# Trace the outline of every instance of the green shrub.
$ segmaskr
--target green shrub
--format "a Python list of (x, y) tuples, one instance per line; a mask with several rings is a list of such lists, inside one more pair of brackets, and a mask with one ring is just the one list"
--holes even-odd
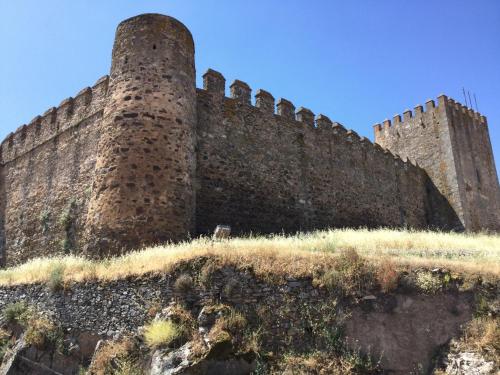
[(488, 316), (490, 309), (489, 302), (487, 297), (481, 293), (476, 294), (475, 303), (476, 306), (475, 311), (475, 316), (477, 317), (481, 317)]
[(147, 345), (151, 348), (164, 347), (168, 346), (172, 344), (178, 339), (179, 339), (184, 335), (184, 331), (183, 327), (169, 320), (155, 320), (145, 326), (144, 338)]
[(70, 208), (68, 206), (62, 213), (59, 219), (59, 224), (63, 227), (65, 231), (68, 231), (70, 228), (73, 220)]
[(50, 212), (45, 210), (40, 214), (40, 221), (42, 228), (43, 233), (45, 233), (47, 232), (49, 228)]
[(23, 302), (17, 302), (9, 304), (3, 309), (2, 314), (6, 321), (12, 323), (20, 323), (23, 321), (28, 310), (28, 306)]
[(419, 272), (416, 277), (416, 286), (422, 291), (429, 294), (433, 294), (439, 291), (442, 287), (442, 282), (440, 278), (436, 274), (436, 276), (429, 272)]
[(57, 349), (61, 352), (63, 352), (63, 335), (62, 330), (46, 317), (42, 316), (32, 315), (27, 322), (26, 325), (25, 339), (26, 343), (40, 349), (48, 348)]
[(61, 247), (63, 251), (66, 255), (70, 254), (72, 247), (73, 249), (72, 243), (70, 239), (68, 234), (66, 234), (66, 237), (62, 240), (61, 241)]
[(60, 263), (55, 265), (54, 266), (50, 272), (49, 278), (47, 282), (47, 286), (48, 286), (50, 290), (55, 291), (59, 290), (63, 288), (64, 280), (64, 272), (65, 268), (64, 264)]

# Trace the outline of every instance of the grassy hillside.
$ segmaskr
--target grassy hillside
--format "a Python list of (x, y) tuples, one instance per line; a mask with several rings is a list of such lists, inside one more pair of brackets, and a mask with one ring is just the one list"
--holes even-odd
[[(155, 363), (170, 366), (166, 357), (179, 359), (194, 372), (212, 364), (253, 367), (255, 374), (379, 374), (386, 370), (396, 374), (419, 373), (451, 374), (456, 363), (469, 363), (471, 358), (480, 366), (498, 367), (500, 355), (499, 293), (500, 267), (500, 236), (491, 234), (466, 234), (396, 230), (342, 229), (290, 235), (254, 236), (217, 241), (201, 238), (178, 244), (166, 244), (140, 250), (110, 259), (91, 260), (76, 256), (32, 260), (25, 264), (0, 271), (0, 351), (0, 358), (14, 347), (20, 331), (25, 331), (29, 347), (47, 351), (46, 359), (58, 354), (67, 361), (65, 345), (80, 339), (72, 324), (93, 323), (81, 336), (106, 342), (82, 358), (72, 354), (74, 367), (89, 368), (87, 374), (141, 374)], [(7, 288), (1, 286), (46, 283)], [(100, 281), (95, 284), (81, 281)]]
[(454, 272), (497, 278), (500, 274), (500, 235), (486, 234), (462, 234), (424, 231), (348, 229), (340, 229), (293, 235), (253, 236), (220, 241), (213, 241), (207, 237), (177, 244), (166, 244), (140, 250), (115, 258), (98, 261), (94, 261), (76, 256), (69, 256), (58, 258), (36, 259), (22, 265), (0, 271), (0, 285), (10, 285), (27, 283), (48, 282), (55, 278), (62, 282), (68, 282), (90, 280), (110, 280), (153, 273), (163, 273), (171, 271), (180, 263), (203, 257), (212, 257), (222, 264), (228, 264), (240, 267), (251, 267), (256, 275), (276, 282), (285, 277), (296, 277), (313, 276), (316, 270), (323, 269), (329, 265), (335, 263), (340, 254), (353, 250), (369, 263), (377, 267), (387, 267), (388, 262), (392, 267), (403, 269), (423, 267), (428, 268), (442, 267)]

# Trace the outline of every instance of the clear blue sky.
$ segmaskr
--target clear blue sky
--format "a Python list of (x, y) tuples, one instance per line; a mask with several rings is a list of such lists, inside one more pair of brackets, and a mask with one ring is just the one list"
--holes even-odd
[(199, 87), (202, 73), (210, 67), (223, 73), (229, 83), (236, 78), (246, 81), (255, 90), (262, 87), (277, 97), (284, 97), (317, 113), (322, 113), (372, 139), (372, 124), (444, 93), (463, 102), (462, 86), (476, 93), (481, 114), (487, 115), (497, 166), (500, 159), (500, 0), (359, 0), (355, 1), (311, 0), (211, 0), (0, 0), (0, 41), (2, 56), (0, 63), (1, 82), (0, 86), (1, 138), (67, 97), (92, 84), (101, 76), (108, 73), (115, 28), (122, 19), (145, 12), (158, 12), (176, 17), (192, 31), (196, 45), (196, 62)]

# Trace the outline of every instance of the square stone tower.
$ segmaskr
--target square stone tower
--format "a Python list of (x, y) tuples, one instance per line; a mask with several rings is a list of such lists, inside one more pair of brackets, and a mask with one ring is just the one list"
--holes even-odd
[(405, 159), (407, 158), (416, 163), (426, 171), (434, 185), (449, 202), (455, 211), (461, 223), (456, 229), (464, 229), (469, 231), (500, 230), (500, 190), (493, 155), (486, 117), (441, 94), (438, 98), (438, 106), (431, 100), (427, 101), (425, 111), (422, 106), (417, 106), (412, 114), (411, 110), (404, 111), (403, 116), (395, 115), (392, 121), (388, 120), (374, 126), (376, 143)]

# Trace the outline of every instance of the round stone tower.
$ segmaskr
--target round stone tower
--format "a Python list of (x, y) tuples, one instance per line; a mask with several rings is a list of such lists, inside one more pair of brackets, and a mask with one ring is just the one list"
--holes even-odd
[(194, 45), (191, 33), (182, 23), (170, 17), (157, 14), (144, 14), (126, 20), (118, 25), (113, 49), (109, 91), (102, 122), (102, 134), (98, 145), (95, 172), (87, 219), (88, 237), (87, 252), (91, 255), (102, 256), (145, 245), (184, 238), (194, 229), (194, 191), (193, 180), (195, 169), (194, 143), (196, 120), (196, 92), (194, 54)]

